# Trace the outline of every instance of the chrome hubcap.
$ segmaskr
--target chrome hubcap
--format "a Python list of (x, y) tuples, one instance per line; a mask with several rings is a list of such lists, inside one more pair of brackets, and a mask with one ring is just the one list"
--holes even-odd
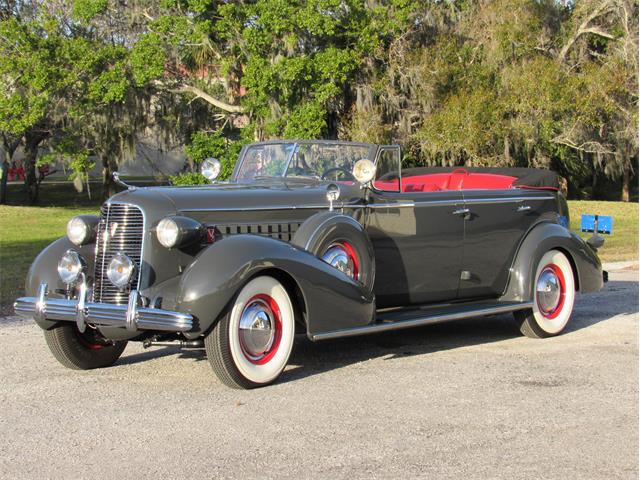
[(559, 305), (561, 298), (561, 288), (559, 279), (553, 270), (549, 269), (545, 269), (541, 273), (537, 281), (536, 289), (537, 291), (537, 302), (540, 309), (543, 313), (549, 313), (554, 311)]
[(322, 257), (322, 260), (349, 276), (353, 278), (355, 275), (354, 264), (353, 260), (347, 251), (346, 248), (339, 244), (334, 244), (327, 249)]
[(239, 322), (240, 338), (241, 344), (245, 354), (250, 358), (256, 360), (260, 358), (271, 349), (274, 343), (275, 334), (274, 321), (274, 315), (267, 303), (260, 299), (255, 299), (244, 308)]

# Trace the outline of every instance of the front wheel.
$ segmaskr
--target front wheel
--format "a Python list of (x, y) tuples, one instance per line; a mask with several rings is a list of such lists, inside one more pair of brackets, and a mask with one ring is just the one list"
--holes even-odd
[(514, 312), (515, 317), (523, 334), (532, 338), (543, 338), (557, 335), (562, 332), (568, 323), (572, 313), (575, 297), (575, 281), (570, 261), (563, 253), (557, 250), (551, 250), (543, 256), (538, 265), (534, 279), (534, 298), (532, 309)]
[(205, 339), (206, 353), (214, 371), (220, 380), (228, 386), (235, 388), (254, 388), (270, 384), (279, 376), (286, 366), (292, 349), (295, 331), (295, 321), (294, 308), (289, 295), (284, 286), (274, 278), (267, 276), (261, 276), (255, 278), (245, 285), (238, 295), (232, 307), (218, 322)]
[(87, 328), (84, 333), (79, 332), (75, 324), (64, 322), (49, 330), (44, 331), (45, 340), (53, 356), (64, 366), (71, 369), (84, 370), (108, 367), (116, 362), (126, 347), (127, 341), (107, 341), (95, 330)]

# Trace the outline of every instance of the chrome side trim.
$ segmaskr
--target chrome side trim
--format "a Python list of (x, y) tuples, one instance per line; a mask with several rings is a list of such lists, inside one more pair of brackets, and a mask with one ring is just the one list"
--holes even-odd
[(353, 336), (377, 333), (387, 331), (416, 327), (449, 321), (466, 319), (476, 317), (511, 312), (531, 308), (533, 307), (533, 302), (523, 302), (518, 304), (500, 305), (476, 309), (478, 310), (447, 313), (394, 322), (387, 322), (357, 327), (349, 329), (338, 330), (314, 334), (310, 338), (314, 341)]
[[(308, 205), (296, 206), (292, 205), (276, 206), (262, 206), (240, 207), (212, 208), (192, 208), (182, 209), (178, 212), (236, 212), (259, 211), (282, 210), (297, 210), (320, 209), (329, 209), (329, 205), (327, 203), (322, 205)], [(333, 208), (342, 208), (345, 206), (339, 206), (337, 203)]]
[(484, 198), (468, 199), (464, 199), (464, 202), (468, 204), (481, 204), (504, 203), (511, 203), (527, 201), (538, 201), (555, 200), (555, 197), (551, 196), (519, 196), (517, 197), (496, 197)]
[(131, 331), (146, 330), (151, 330), (173, 332), (184, 332), (192, 329), (194, 321), (192, 315), (179, 312), (158, 309), (137, 307), (138, 295), (136, 290), (132, 291), (129, 298), (130, 306), (135, 300), (135, 307), (131, 308), (127, 305), (122, 305), (102, 303), (83, 302), (75, 300), (46, 297), (47, 285), (43, 282), (39, 288), (38, 297), (19, 297), (14, 304), (14, 309), (17, 314), (25, 318), (34, 318), (38, 320), (47, 320), (77, 322), (80, 317), (87, 323), (96, 326), (124, 327)]
[(555, 197), (548, 196), (540, 197), (533, 196), (531, 197), (519, 196), (517, 197), (495, 197), (476, 199), (465, 199), (461, 198), (457, 199), (439, 200), (430, 200), (379, 204), (372, 204), (361, 206), (354, 206), (346, 205), (342, 208), (370, 208), (374, 209), (409, 208), (425, 206), (456, 206), (464, 204), (468, 205), (479, 204), (516, 203), (526, 201), (532, 201), (555, 200)]
[[(411, 208), (415, 207), (416, 203), (414, 202), (398, 202), (396, 203), (374, 204), (363, 205), (361, 206), (353, 206), (353, 208), (362, 208), (381, 209), (404, 208)], [(461, 199), (458, 203), (462, 203)], [(442, 203), (438, 203), (438, 205), (442, 205)], [(437, 201), (440, 202), (446, 202), (444, 201)], [(450, 201), (446, 201), (447, 203)]]
[[(471, 204), (512, 203), (526, 201), (532, 201), (555, 200), (555, 197), (547, 196), (543, 197), (537, 196), (526, 197), (522, 196), (516, 197), (495, 197), (479, 199), (466, 199), (460, 198), (456, 199), (444, 200), (406, 201), (393, 203), (375, 204), (335, 204), (333, 209), (360, 209), (365, 208), (378, 209), (401, 208), (412, 208), (418, 206), (435, 206), (460, 205), (464, 203)], [(292, 205), (278, 206), (229, 207), (227, 208), (191, 208), (179, 210), (181, 212), (236, 212), (282, 210), (329, 210), (329, 204), (321, 205), (317, 204), (315, 205), (306, 205), (296, 206)]]

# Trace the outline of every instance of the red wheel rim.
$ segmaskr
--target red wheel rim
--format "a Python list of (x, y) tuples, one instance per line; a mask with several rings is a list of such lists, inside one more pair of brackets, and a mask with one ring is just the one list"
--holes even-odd
[(282, 338), (282, 328), (281, 313), (278, 304), (271, 296), (264, 294), (260, 294), (253, 296), (245, 305), (241, 317), (250, 308), (254, 306), (259, 305), (269, 317), (273, 331), (273, 340), (268, 349), (259, 356), (255, 356), (250, 353), (250, 350), (244, 341), (240, 326), (238, 326), (239, 332), (239, 337), (241, 349), (243, 354), (248, 361), (255, 365), (263, 365), (271, 361), (277, 352)]
[(352, 278), (358, 281), (359, 277), (359, 262), (357, 254), (355, 250), (350, 243), (346, 242), (338, 242), (345, 250), (349, 258), (353, 265), (353, 273)]
[(357, 281), (359, 278), (360, 267), (359, 266), (359, 259), (355, 249), (349, 242), (342, 240), (333, 243), (327, 247), (322, 256), (322, 260), (351, 278)]
[(564, 275), (561, 268), (555, 264), (547, 264), (541, 271), (538, 280), (546, 271), (551, 273), (558, 279), (559, 293), (559, 299), (557, 305), (551, 309), (546, 309), (541, 305), (539, 295), (537, 295), (537, 303), (539, 312), (547, 319), (552, 320), (558, 317), (562, 311), (565, 302), (566, 292), (566, 284)]

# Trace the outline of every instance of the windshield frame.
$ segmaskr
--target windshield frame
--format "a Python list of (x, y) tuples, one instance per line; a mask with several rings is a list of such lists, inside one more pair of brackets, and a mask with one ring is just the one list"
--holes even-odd
[[(369, 150), (367, 158), (373, 162), (377, 157), (379, 146), (375, 144), (360, 142), (356, 142), (333, 140), (270, 140), (272, 141), (256, 142), (245, 145), (241, 151), (232, 176), (233, 183), (239, 183), (237, 179), (238, 175), (242, 168), (249, 148), (258, 145), (292, 145), (293, 147), (289, 153), (286, 162), (282, 175), (270, 177), (273, 178), (287, 178), (291, 161), (301, 145), (317, 144), (332, 145), (341, 145), (359, 147), (365, 147)], [(298, 178), (316, 178), (314, 177), (305, 177), (295, 176)], [(253, 182), (252, 179), (249, 183)]]

